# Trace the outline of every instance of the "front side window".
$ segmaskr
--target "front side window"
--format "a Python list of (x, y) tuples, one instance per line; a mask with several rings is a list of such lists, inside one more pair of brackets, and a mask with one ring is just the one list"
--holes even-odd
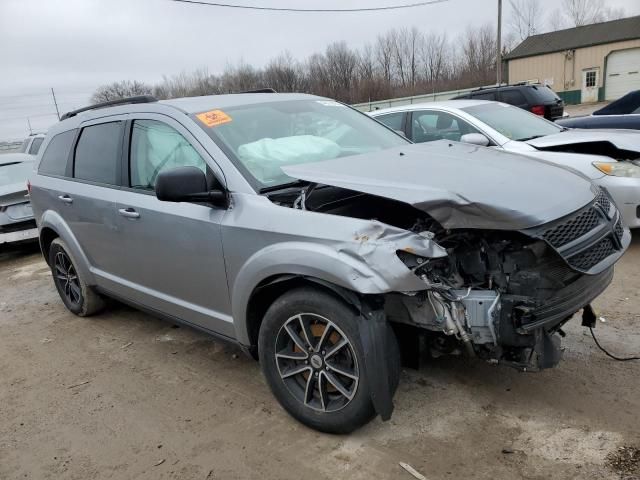
[(167, 124), (153, 120), (136, 120), (133, 124), (130, 151), (130, 187), (135, 188), (154, 190), (156, 179), (160, 171), (183, 166), (196, 166), (206, 173), (206, 163), (188, 141), (178, 132)]
[(447, 112), (433, 111), (418, 111), (413, 113), (412, 120), (412, 138), (414, 142), (421, 143), (445, 139), (445, 140), (460, 141), (462, 135), (480, 132), (465, 121)]
[(39, 174), (62, 176), (66, 174), (67, 165), (74, 138), (76, 134), (76, 130), (71, 130), (55, 135), (47, 145), (40, 162), (38, 170)]
[(74, 178), (110, 185), (115, 185), (119, 182), (117, 178), (118, 166), (121, 157), (122, 135), (122, 122), (110, 122), (89, 126), (82, 129), (76, 148), (74, 166)]
[(258, 189), (274, 187), (295, 181), (281, 170), (282, 166), (327, 160), (341, 157), (345, 157), (406, 145), (408, 141), (370, 117), (335, 101), (304, 99), (266, 102), (211, 110), (191, 115), (194, 119), (227, 155), (250, 182)]
[(519, 108), (504, 104), (498, 104), (494, 103), (463, 108), (461, 109), (500, 133), (511, 140), (524, 141), (561, 132), (562, 128), (538, 116)]
[(32, 155), (37, 155), (41, 145), (44, 139), (44, 137), (38, 137), (33, 140), (33, 141), (30, 148), (28, 153)]

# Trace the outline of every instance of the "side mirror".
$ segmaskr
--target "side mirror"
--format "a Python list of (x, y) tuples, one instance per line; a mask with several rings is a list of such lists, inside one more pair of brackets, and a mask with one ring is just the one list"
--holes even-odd
[(155, 190), (156, 196), (160, 201), (179, 202), (207, 202), (219, 206), (227, 206), (227, 196), (225, 192), (221, 190), (208, 190), (206, 176), (204, 172), (196, 167), (189, 166), (187, 167), (178, 167), (160, 172), (156, 179)]
[(461, 136), (460, 142), (474, 145), (483, 146), (487, 147), (490, 143), (489, 139), (485, 135), (478, 133), (470, 133)]

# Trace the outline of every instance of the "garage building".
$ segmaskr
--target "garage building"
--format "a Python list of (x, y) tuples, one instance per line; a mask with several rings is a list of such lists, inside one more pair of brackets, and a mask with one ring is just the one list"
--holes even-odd
[(509, 83), (514, 83), (530, 81), (545, 83), (558, 93), (567, 103), (574, 104), (616, 99), (630, 91), (640, 89), (640, 16), (627, 18), (535, 35), (528, 37), (503, 58), (507, 63)]

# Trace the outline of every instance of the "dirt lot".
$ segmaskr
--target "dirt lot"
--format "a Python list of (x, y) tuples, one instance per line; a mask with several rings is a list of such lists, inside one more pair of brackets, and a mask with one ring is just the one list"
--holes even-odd
[[(640, 362), (617, 363), (602, 355), (576, 320), (568, 329), (564, 362), (556, 369), (536, 374), (523, 374), (510, 369), (457, 358), (433, 360), (419, 371), (404, 371), (392, 421), (384, 423), (378, 419), (351, 436), (332, 436), (316, 433), (295, 422), (280, 408), (266, 387), (257, 364), (235, 349), (187, 328), (179, 328), (121, 305), (92, 319), (77, 318), (65, 310), (51, 282), (48, 268), (34, 247), (0, 252), (0, 479), (263, 479), (376, 478), (413, 479), (397, 463), (406, 461), (430, 480), (468, 478), (513, 479), (578, 478), (582, 479), (623, 478), (607, 466), (607, 455), (615, 455), (620, 447), (640, 446)], [(617, 354), (640, 354), (640, 298), (637, 294), (640, 239), (636, 239), (620, 264), (613, 285), (596, 304), (606, 321), (596, 329), (602, 342)]]

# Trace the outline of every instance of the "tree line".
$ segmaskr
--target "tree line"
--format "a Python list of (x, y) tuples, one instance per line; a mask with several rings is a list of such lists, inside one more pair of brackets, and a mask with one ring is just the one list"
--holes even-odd
[[(296, 59), (286, 50), (261, 67), (256, 67), (243, 62), (228, 65), (221, 74), (210, 74), (205, 68), (164, 77), (156, 84), (125, 80), (101, 86), (94, 92), (91, 101), (97, 103), (131, 96), (148, 94), (160, 99), (230, 93), (271, 87), (278, 92), (303, 92), (334, 98), (347, 103), (356, 103), (492, 84), (496, 78), (496, 26), (488, 23), (477, 27), (468, 27), (465, 32), (451, 38), (446, 33), (424, 32), (415, 27), (394, 29), (378, 35), (374, 41), (359, 48), (353, 48), (343, 41), (331, 43), (323, 52), (315, 53), (303, 60)], [(549, 29), (568, 28), (623, 17), (625, 10), (608, 8), (603, 0), (563, 0), (545, 22), (540, 0), (509, 0), (511, 15), (507, 19), (503, 47), (504, 54), (526, 37)]]

